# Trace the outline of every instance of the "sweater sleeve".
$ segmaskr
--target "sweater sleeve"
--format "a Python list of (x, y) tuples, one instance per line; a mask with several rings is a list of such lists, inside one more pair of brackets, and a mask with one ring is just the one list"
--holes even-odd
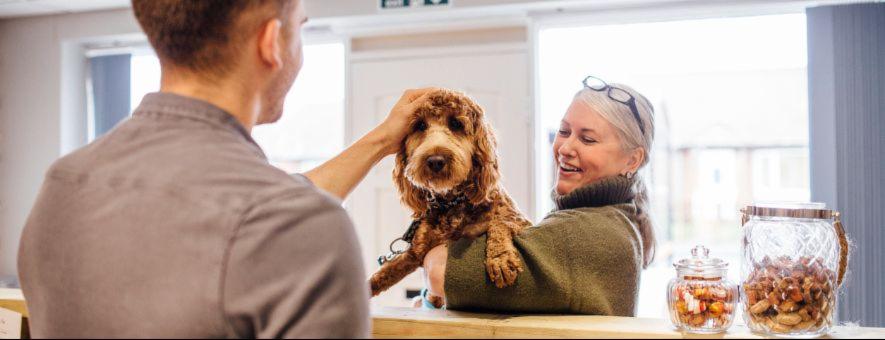
[(460, 240), (450, 245), (445, 274), (445, 292), (449, 309), (527, 313), (562, 313), (633, 316), (638, 291), (642, 248), (638, 232), (622, 210), (610, 206), (599, 208), (583, 208), (558, 211), (550, 214), (536, 226), (526, 230), (515, 238), (514, 242), (523, 262), (524, 269), (514, 285), (502, 289), (496, 288), (486, 275), (484, 263), (486, 244), (485, 236), (472, 240)]

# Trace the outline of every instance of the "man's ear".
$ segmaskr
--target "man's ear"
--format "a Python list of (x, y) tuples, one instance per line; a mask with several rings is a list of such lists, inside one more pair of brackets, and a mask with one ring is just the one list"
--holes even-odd
[(282, 54), (281, 28), (282, 24), (279, 19), (272, 19), (264, 23), (259, 31), (258, 44), (258, 52), (260, 60), (272, 69), (276, 70), (283, 67)]

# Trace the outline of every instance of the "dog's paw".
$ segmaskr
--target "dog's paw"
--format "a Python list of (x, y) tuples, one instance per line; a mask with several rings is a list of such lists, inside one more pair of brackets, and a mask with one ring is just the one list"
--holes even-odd
[(445, 301), (442, 297), (428, 293), (427, 295), (427, 299), (429, 303), (433, 305), (435, 308), (439, 309), (445, 306)]
[(496, 256), (492, 257), (486, 259), (486, 264), (487, 272), (491, 281), (499, 288), (504, 288), (513, 284), (516, 280), (519, 273), (523, 271), (523, 270), (520, 258), (516, 250), (508, 250)]
[(374, 276), (368, 280), (368, 284), (370, 288), (371, 292), (371, 297), (373, 297), (377, 296), (381, 293), (387, 289), (382, 285), (381, 280), (380, 280)]

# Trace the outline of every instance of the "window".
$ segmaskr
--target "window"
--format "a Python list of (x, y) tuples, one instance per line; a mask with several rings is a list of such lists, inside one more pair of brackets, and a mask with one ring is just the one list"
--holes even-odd
[[(262, 148), (272, 164), (290, 173), (306, 171), (327, 160), (342, 150), (344, 145), (344, 92), (345, 86), (344, 43), (329, 43), (305, 45), (304, 50), (305, 65), (311, 66), (302, 68), (296, 81), (286, 98), (283, 115), (278, 122), (254, 127), (251, 135)], [(124, 67), (117, 67), (117, 71), (129, 69), (129, 113), (136, 108), (145, 94), (157, 91), (160, 86), (160, 64), (155, 55), (149, 50), (117, 58), (108, 58), (130, 63)], [(94, 91), (94, 101), (98, 103), (106, 102), (108, 97), (116, 95), (112, 88), (104, 91)], [(102, 66), (109, 62), (98, 58), (92, 58), (93, 66)], [(105, 111), (93, 110), (97, 122), (101, 122)], [(108, 118), (113, 120), (111, 127), (126, 116)], [(99, 128), (95, 132), (99, 136), (107, 130)]]
[(160, 64), (158, 58), (151, 52), (149, 51), (142, 54), (135, 54), (131, 56), (130, 79), (130, 112), (132, 112), (140, 103), (145, 94), (158, 91), (160, 87)]
[(345, 138), (344, 134), (345, 76), (344, 45), (340, 43), (309, 45), (305, 47), (305, 65), (311, 65), (302, 68), (298, 77), (286, 99), (284, 113), (280, 120), (274, 124), (261, 125), (254, 128), (252, 135), (265, 151), (271, 163), (291, 173), (307, 171), (327, 160), (343, 150)]
[(656, 137), (649, 164), (643, 171), (649, 190), (658, 241), (657, 256), (652, 266), (643, 273), (638, 312), (641, 317), (665, 317), (665, 289), (662, 283), (674, 278), (673, 261), (687, 256), (694, 245), (705, 244), (715, 256), (730, 262), (729, 277), (736, 282), (740, 274), (740, 208), (755, 201), (805, 201), (810, 198), (809, 185), (806, 30), (804, 14), (763, 16), (597, 26), (545, 28), (539, 31), (539, 105), (537, 149), (540, 158), (537, 196), (538, 216), (543, 216), (553, 207), (546, 195), (554, 181), (552, 139), (559, 126), (559, 122), (586, 75), (595, 75), (607, 81), (627, 84), (644, 94), (655, 105)]

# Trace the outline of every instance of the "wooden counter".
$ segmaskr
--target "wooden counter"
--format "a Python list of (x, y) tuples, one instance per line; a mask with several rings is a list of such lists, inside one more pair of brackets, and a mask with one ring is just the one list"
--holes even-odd
[[(750, 332), (745, 326), (735, 325), (726, 333), (705, 336), (697, 335), (684, 335), (673, 330), (668, 320), (620, 317), (563, 315), (512, 315), (482, 314), (409, 308), (384, 308), (372, 311), (373, 337), (378, 338), (687, 338), (762, 338)], [(878, 338), (885, 339), (885, 328), (868, 328), (839, 326), (830, 334), (830, 338)], [(19, 290), (0, 290), (0, 300), (6, 300), (4, 307), (15, 310), (27, 315), (23, 299)]]
[[(621, 317), (561, 315), (510, 315), (482, 314), (448, 311), (425, 310), (410, 308), (384, 308), (373, 311), (373, 337), (378, 338), (762, 338), (752, 333), (744, 325), (734, 325), (725, 333), (704, 336), (700, 335), (683, 334), (674, 331), (668, 320)], [(870, 328), (839, 326), (830, 334), (830, 338), (885, 338), (885, 328)]]

